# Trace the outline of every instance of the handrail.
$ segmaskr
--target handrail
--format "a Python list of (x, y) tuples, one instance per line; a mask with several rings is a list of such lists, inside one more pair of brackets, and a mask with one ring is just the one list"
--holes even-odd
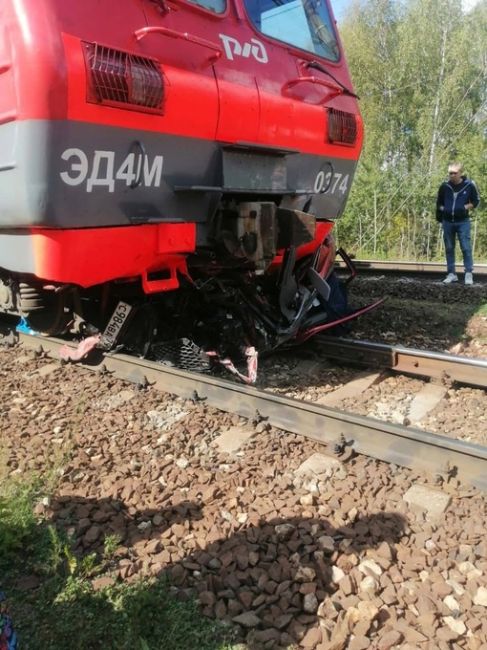
[(172, 38), (185, 40), (203, 47), (214, 51), (214, 54), (209, 58), (216, 60), (220, 58), (223, 52), (220, 46), (210, 41), (186, 32), (182, 32), (161, 26), (148, 26), (137, 30), (133, 33), (138, 42), (150, 34), (159, 34)]
[(342, 88), (323, 79), (312, 76), (301, 76), (286, 82), (282, 87), (282, 92), (285, 93), (289, 90), (295, 86), (301, 83), (311, 83), (320, 86), (324, 87), (331, 91), (330, 94), (322, 101), (328, 101), (341, 94), (344, 92)]

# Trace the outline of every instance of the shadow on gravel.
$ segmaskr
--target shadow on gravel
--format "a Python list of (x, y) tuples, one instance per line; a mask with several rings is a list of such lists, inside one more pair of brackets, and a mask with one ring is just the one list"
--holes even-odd
[(451, 285), (445, 285), (439, 280), (435, 282), (424, 280), (411, 281), (386, 278), (357, 278), (351, 285), (351, 301), (359, 306), (379, 297), (387, 297), (386, 303), (380, 308), (363, 316), (354, 323), (352, 334), (372, 340), (384, 339), (388, 343), (401, 343), (408, 346), (424, 348), (430, 346), (443, 350), (447, 350), (459, 344), (466, 344), (473, 338), (482, 338), (487, 343), (487, 327), (482, 326), (481, 318), (479, 323), (472, 322), (473, 317), (487, 306), (487, 284), (476, 284), (466, 287), (463, 283), (463, 273), (459, 273), (459, 283)]
[[(169, 582), (170, 592), (182, 601), (190, 601), (195, 595), (206, 617), (236, 626), (236, 637), (251, 650), (266, 648), (284, 648), (319, 634), (318, 609), (321, 603), (335, 601), (334, 613), (328, 622), (331, 632), (341, 611), (352, 605), (351, 601), (345, 602), (347, 590), (343, 589), (333, 598), (338, 587), (333, 581), (333, 566), (338, 567), (346, 577), (357, 563), (357, 554), (369, 548), (377, 549), (376, 560), (387, 568), (394, 560), (394, 543), (400, 540), (406, 528), (406, 520), (400, 514), (383, 512), (358, 518), (347, 526), (334, 528), (326, 518), (282, 518), (242, 525), (227, 538), (218, 538), (210, 520), (207, 527), (192, 528), (192, 521), (202, 518), (205, 505), (189, 502), (164, 510), (137, 511), (116, 500), (97, 501), (64, 496), (59, 502), (51, 504), (52, 521), (58, 529), (74, 533), (77, 541), (75, 547), (81, 555), (103, 550), (103, 542), (109, 535), (118, 534), (122, 540), (104, 574), (136, 584), (136, 579), (143, 574), (155, 576), (157, 581), (134, 591), (132, 605), (139, 612), (141, 628), (149, 649), (180, 650), (183, 646), (154, 642), (155, 618), (165, 613), (151, 611), (154, 594)], [(103, 584), (97, 576), (97, 590), (63, 603), (54, 603), (52, 621), (70, 621), (70, 633), (75, 638), (80, 608), (96, 608), (107, 621), (119, 624), (118, 618), (126, 615), (104, 597)], [(125, 644), (112, 645), (102, 638), (92, 648), (126, 648)], [(215, 649), (224, 645), (200, 645), (196, 639), (193, 647)], [(50, 632), (54, 638), (60, 634), (53, 628)], [(357, 587), (352, 585), (349, 594), (356, 593)]]

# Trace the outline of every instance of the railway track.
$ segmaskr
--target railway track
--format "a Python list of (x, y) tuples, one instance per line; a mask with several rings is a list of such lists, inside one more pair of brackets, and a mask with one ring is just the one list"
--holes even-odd
[(463, 384), (487, 389), (487, 361), (482, 359), (475, 359), (443, 353), (433, 352), (366, 341), (361, 341), (332, 337), (323, 337), (317, 344), (318, 348), (326, 357), (338, 359), (344, 362), (354, 363), (371, 367), (387, 368), (399, 373), (441, 380), (450, 380)]
[[(196, 401), (203, 400), (211, 406), (253, 420), (263, 420), (273, 426), (331, 446), (337, 454), (351, 451), (391, 463), (442, 475), (452, 475), (485, 491), (487, 487), (487, 448), (467, 442), (447, 438), (443, 436), (342, 411), (326, 405), (296, 400), (210, 376), (199, 375), (123, 354), (109, 354), (82, 362), (82, 366), (98, 372), (107, 372), (118, 378), (144, 386), (151, 385), (159, 390)], [(336, 341), (319, 344), (328, 350), (329, 356), (336, 356), (340, 352), (332, 346), (339, 345), (355, 361), (368, 364), (367, 354), (376, 363), (403, 372), (432, 377), (446, 376), (455, 381), (462, 381), (486, 388), (487, 362), (419, 351), (346, 340)], [(58, 358), (60, 347), (67, 342), (52, 338), (39, 338), (19, 333), (19, 340), (22, 345)]]
[[(393, 261), (369, 260), (353, 260), (353, 263), (359, 273), (393, 275), (402, 275), (418, 277), (438, 279), (446, 275), (446, 270), (445, 263), (429, 262), (415, 262)], [(487, 282), (487, 264), (475, 264), (474, 278), (476, 283), (483, 283)], [(347, 268), (345, 263), (337, 260), (336, 265), (339, 270)]]

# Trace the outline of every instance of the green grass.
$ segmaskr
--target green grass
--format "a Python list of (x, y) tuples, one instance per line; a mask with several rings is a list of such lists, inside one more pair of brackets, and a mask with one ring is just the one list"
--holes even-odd
[(37, 521), (33, 511), (33, 502), (39, 490), (39, 480), (32, 480), (28, 483), (23, 483), (11, 481), (3, 485), (0, 495), (0, 570), (4, 569), (4, 565), (18, 552), (23, 549), (32, 550), (29, 545), (36, 535)]
[[(74, 554), (71, 541), (51, 524), (36, 517), (34, 507), (45, 494), (45, 484), (39, 478), (21, 481), (1, 480), (0, 499), (0, 588), (6, 592), (14, 625), (19, 637), (19, 647), (25, 650), (110, 650), (230, 650), (232, 631), (220, 623), (203, 618), (194, 601), (182, 602), (174, 599), (165, 580), (144, 579), (132, 584), (116, 583), (97, 591), (93, 589), (91, 578), (109, 574), (113, 554), (119, 541), (114, 537), (106, 538), (102, 557), (91, 554), (81, 558)], [(34, 575), (40, 580), (37, 588), (21, 591), (19, 579)]]
[(215, 650), (231, 647), (224, 642), (225, 630), (214, 622), (202, 618), (193, 602), (180, 603), (170, 596), (166, 585), (161, 581), (141, 581), (131, 585), (120, 584), (95, 592), (87, 579), (69, 576), (66, 581), (52, 580), (44, 585), (37, 597), (38, 604), (29, 603), (35, 610), (35, 617), (19, 622), (14, 618), (23, 647), (39, 650), (62, 649), (110, 648), (124, 650), (153, 650), (157, 649), (178, 650), (192, 650), (196, 649)]

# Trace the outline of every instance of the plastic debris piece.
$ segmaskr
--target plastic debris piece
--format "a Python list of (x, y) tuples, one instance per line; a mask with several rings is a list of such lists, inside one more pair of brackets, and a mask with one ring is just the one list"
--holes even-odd
[(78, 361), (84, 358), (96, 347), (100, 340), (100, 334), (91, 336), (84, 339), (78, 344), (77, 348), (73, 349), (66, 345), (60, 348), (59, 352), (61, 359), (65, 360)]
[(250, 384), (254, 384), (257, 378), (258, 360), (258, 352), (252, 345), (245, 348), (244, 353), (247, 358), (247, 375), (245, 375), (238, 370), (229, 358), (220, 358), (217, 352), (211, 351), (206, 352), (207, 355), (213, 357), (222, 365), (245, 383)]
[(38, 333), (29, 326), (28, 321), (24, 318), (22, 317), (16, 327), (16, 331), (23, 334), (33, 335), (37, 335)]
[(178, 339), (152, 344), (150, 350), (151, 358), (166, 365), (170, 365), (192, 372), (209, 373), (211, 369), (209, 358), (205, 351), (194, 343), (195, 342), (185, 337)]

